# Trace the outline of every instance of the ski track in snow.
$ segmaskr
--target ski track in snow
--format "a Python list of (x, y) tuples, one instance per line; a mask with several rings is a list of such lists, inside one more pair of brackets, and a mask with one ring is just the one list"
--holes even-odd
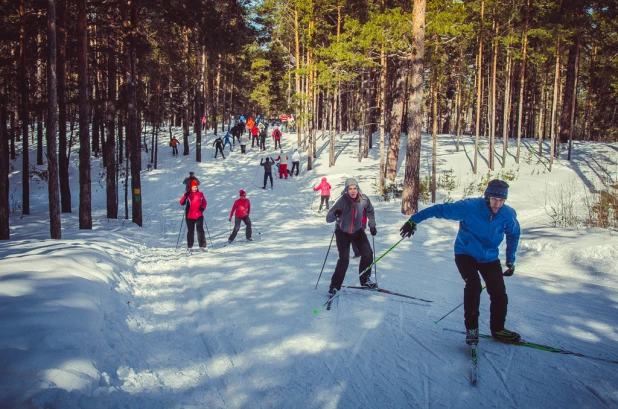
[[(329, 311), (311, 312), (325, 301), (326, 290), (338, 255), (334, 240), (317, 290), (313, 290), (333, 232), (333, 225), (325, 223), (326, 211), (318, 213), (319, 193), (311, 189), (326, 175), (332, 185), (331, 206), (339, 196), (345, 177), (356, 176), (365, 193), (371, 195), (378, 161), (376, 148), (369, 159), (357, 162), (354, 134), (337, 141), (338, 160), (335, 168), (327, 168), (328, 140), (318, 140), (318, 148), (325, 147), (314, 163), (316, 171), (281, 181), (273, 168), (274, 190), (251, 189), (261, 184), (263, 171), (258, 162), (266, 154), (253, 151), (242, 157), (236, 150), (224, 160), (207, 158), (199, 165), (190, 158), (161, 156), (161, 170), (144, 173), (144, 228), (127, 230), (122, 223), (110, 228), (114, 235), (136, 235), (122, 244), (127, 268), (115, 268), (118, 283), (112, 284), (113, 296), (101, 307), (102, 325), (77, 335), (62, 329), (62, 339), (75, 338), (87, 347), (58, 343), (93, 364), (93, 374), (72, 363), (49, 364), (52, 377), (39, 370), (42, 385), (33, 402), (47, 402), (32, 407), (177, 409), (184, 408), (234, 409), (257, 408), (357, 409), (362, 408), (551, 408), (618, 407), (616, 365), (487, 341), (480, 342), (478, 385), (470, 387), (468, 350), (462, 335), (442, 331), (443, 327), (462, 328), (463, 308), (458, 309), (438, 325), (432, 323), (461, 301), (463, 282), (454, 265), (452, 249), (458, 223), (439, 220), (424, 221), (413, 238), (404, 241), (378, 264), (379, 284), (389, 290), (435, 301), (429, 304), (387, 295), (344, 289)], [(505, 279), (510, 302), (507, 325), (522, 333), (526, 340), (618, 360), (618, 330), (615, 310), (618, 303), (618, 243), (602, 232), (591, 232), (590, 238), (570, 229), (551, 229), (538, 221), (547, 219), (545, 210), (530, 204), (539, 193), (529, 170), (519, 172), (508, 200), (518, 211), (523, 230), (516, 276)], [(181, 229), (179, 250), (175, 247), (182, 208), (178, 204), (182, 180), (189, 169), (196, 169), (209, 204), (205, 214), (209, 253), (186, 255), (186, 225)], [(405, 220), (396, 202), (385, 203), (372, 196), (379, 233), (375, 240), (376, 258), (398, 240), (398, 229)], [(244, 242), (244, 224), (233, 244), (224, 247), (232, 225), (226, 220), (239, 188), (250, 190), (255, 242)], [(471, 177), (464, 152), (471, 147), (469, 139), (462, 138), (462, 153), (449, 152), (450, 136), (440, 136), (440, 148), (448, 150), (439, 166), (445, 169), (456, 156), (462, 181)], [(15, 366), (5, 352), (0, 361), (13, 364), (0, 378), (26, 389), (26, 383), (16, 375), (32, 369)], [(480, 313), (481, 331), (486, 331), (489, 319), (489, 296), (483, 292)], [(358, 285), (358, 260), (351, 260), (344, 285)], [(28, 243), (28, 232), (17, 234), (22, 243), (32, 245), (32, 253), (22, 255), (27, 262), (39, 256), (36, 242)], [(552, 186), (561, 183), (566, 167), (556, 163), (556, 172), (547, 177)], [(22, 275), (18, 257), (2, 265)], [(106, 255), (111, 250), (94, 242), (89, 249)], [(51, 334), (42, 337), (47, 349), (58, 342)], [(283, 146), (289, 154), (296, 138), (287, 136)], [(71, 389), (69, 380), (91, 386)], [(206, 135), (202, 146), (209, 146), (215, 136)], [(101, 228), (91, 236), (93, 243), (105, 229)], [(96, 265), (113, 265), (113, 257)], [(23, 351), (12, 344), (5, 351)], [(587, 151), (576, 151), (585, 162)], [(9, 387), (0, 387), (0, 400)]]

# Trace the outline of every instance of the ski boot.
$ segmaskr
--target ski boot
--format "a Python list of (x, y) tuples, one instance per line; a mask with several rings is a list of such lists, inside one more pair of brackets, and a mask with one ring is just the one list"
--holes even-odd
[(474, 329), (467, 329), (466, 332), (466, 343), (469, 345), (477, 345), (479, 340), (479, 332), (478, 328)]
[(495, 340), (503, 342), (510, 343), (519, 342), (521, 338), (519, 334), (513, 331), (503, 328), (502, 330), (496, 331), (492, 331), (492, 336)]

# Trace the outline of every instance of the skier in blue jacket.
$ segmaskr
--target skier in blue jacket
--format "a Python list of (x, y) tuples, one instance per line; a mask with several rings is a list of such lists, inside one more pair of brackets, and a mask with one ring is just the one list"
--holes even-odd
[(228, 131), (224, 137), (224, 144), (223, 149), (225, 149), (225, 146), (228, 145), (230, 146), (230, 152), (233, 151), (232, 138), (233, 138), (231, 134)]
[(507, 311), (508, 298), (506, 292), (502, 269), (499, 257), (499, 246), (506, 236), (506, 265), (508, 269), (504, 276), (511, 276), (515, 270), (516, 253), (520, 235), (520, 228), (515, 210), (504, 203), (508, 195), (508, 184), (500, 180), (492, 180), (488, 184), (483, 198), (467, 199), (452, 203), (438, 204), (425, 209), (410, 217), (400, 230), (401, 237), (410, 237), (416, 230), (416, 225), (429, 218), (439, 218), (459, 221), (459, 229), (454, 247), (456, 264), (461, 275), (465, 282), (464, 295), (464, 314), (466, 330), (466, 342), (471, 345), (478, 343), (478, 324), (480, 297), (482, 289), (479, 272), (485, 282), (490, 299), (490, 327), (492, 335), (495, 339), (506, 342), (517, 342), (521, 338), (518, 333), (508, 330), (504, 327)]

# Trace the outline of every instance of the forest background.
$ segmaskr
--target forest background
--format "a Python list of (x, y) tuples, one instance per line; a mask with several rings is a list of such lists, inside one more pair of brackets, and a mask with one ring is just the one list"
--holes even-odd
[[(140, 175), (146, 157), (147, 168), (157, 168), (158, 139), (172, 137), (172, 126), (183, 126), (182, 153), (201, 163), (201, 117), (212, 118), (211, 127), (225, 133), (232, 118), (241, 114), (271, 119), (293, 112), (298, 146), (306, 155), (307, 169), (311, 171), (318, 138), (330, 138), (330, 166), (335, 165), (335, 140), (345, 132), (358, 132), (358, 161), (362, 161), (376, 144), (380, 147), (379, 193), (402, 195), (402, 214), (417, 212), (419, 198), (428, 192), (435, 202), (437, 133), (455, 134), (457, 150), (460, 136), (468, 135), (476, 138), (472, 171), (477, 173), (477, 154), (485, 149), (490, 169), (521, 160), (521, 138), (537, 138), (541, 157), (543, 140), (550, 140), (549, 171), (555, 157), (570, 158), (572, 140), (615, 142), (618, 138), (616, 112), (618, 105), (618, 4), (612, 0), (468, 0), (378, 0), (374, 1), (312, 0), (217, 1), (211, 0), (8, 0), (0, 3), (0, 239), (10, 239), (9, 213), (30, 214), (30, 180), (37, 177), (48, 181), (51, 238), (61, 239), (60, 212), (73, 212), (69, 184), (69, 160), (72, 150), (79, 154), (79, 228), (92, 229), (91, 156), (104, 158), (108, 218), (119, 218), (119, 203), (124, 199), (124, 217), (142, 226)], [(433, 133), (433, 167), (429, 179), (420, 179), (420, 132)], [(23, 155), (21, 195), (10, 188), (9, 177), (16, 155)], [(400, 134), (407, 134), (403, 185), (395, 183), (400, 156)], [(616, 185), (600, 197), (616, 210)], [(495, 150), (494, 139), (503, 137), (502, 152)], [(195, 152), (190, 152), (190, 138), (196, 138)], [(36, 146), (36, 158), (30, 158), (30, 146)], [(152, 124), (150, 136), (141, 131)]]

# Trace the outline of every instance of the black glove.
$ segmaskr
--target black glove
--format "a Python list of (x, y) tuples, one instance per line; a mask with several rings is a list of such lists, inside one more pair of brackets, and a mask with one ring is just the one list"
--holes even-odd
[(342, 213), (342, 209), (338, 209), (334, 211), (334, 215), (337, 219), (338, 218), (340, 217)]
[(377, 233), (377, 229), (374, 227), (370, 227), (370, 232), (372, 236), (375, 236)]
[(410, 219), (409, 220), (405, 222), (403, 226), (401, 227), (400, 232), (401, 237), (409, 237), (414, 234), (417, 228), (417, 226), (415, 222)]
[(230, 216), (229, 221), (230, 223), (232, 219), (232, 218)]
[(509, 277), (513, 275), (515, 271), (515, 267), (514, 263), (507, 262), (506, 265), (508, 269), (503, 273), (503, 275)]

